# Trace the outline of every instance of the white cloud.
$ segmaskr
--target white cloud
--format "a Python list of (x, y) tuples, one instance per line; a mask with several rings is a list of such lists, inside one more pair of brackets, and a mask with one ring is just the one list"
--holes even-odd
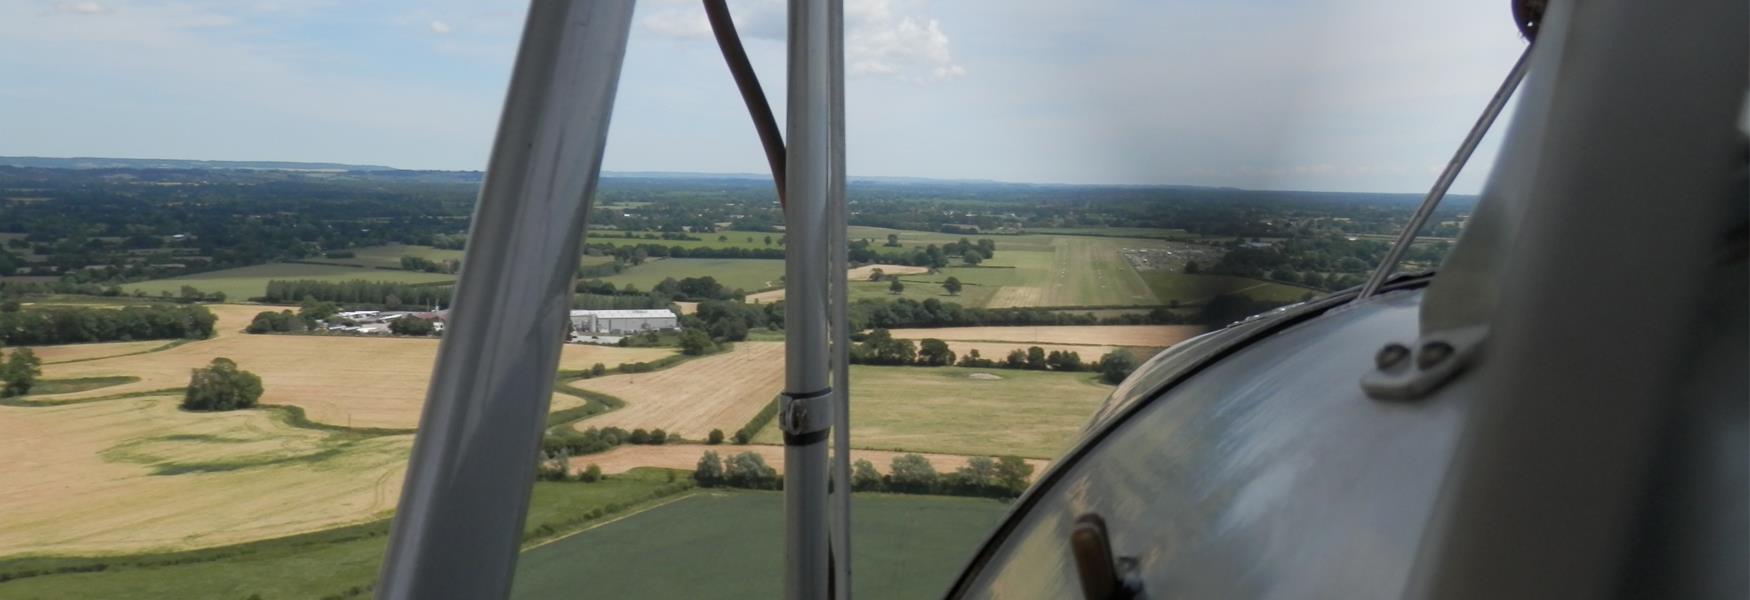
[(434, 33), (439, 34), (449, 34), (452, 30), (451, 26), (440, 20), (432, 20), (429, 25), (430, 30)]
[(104, 14), (112, 11), (98, 2), (91, 0), (75, 1), (64, 1), (57, 4), (56, 9), (61, 12), (85, 15), (91, 15)]
[[(911, 17), (892, 18), (884, 0), (867, 0), (859, 4), (871, 5), (875, 8), (862, 14), (870, 15), (854, 25), (849, 24), (846, 45), (847, 60), (851, 73), (893, 76), (916, 81), (952, 79), (965, 75), (965, 68), (954, 61), (949, 50), (950, 41), (937, 20)], [(847, 13), (858, 14), (848, 9)]]
[[(847, 0), (845, 5), (846, 19), (846, 61), (851, 74), (888, 77), (917, 82), (946, 80), (964, 76), (967, 70), (952, 59), (950, 39), (936, 18), (911, 14), (924, 8), (925, 0), (897, 3), (893, 0)], [(662, 2), (663, 6), (653, 10), (639, 22), (647, 30), (666, 37), (706, 40), (711, 36), (708, 22), (696, 2)], [(780, 0), (748, 0), (732, 3), (731, 10), (739, 34), (748, 39), (784, 40), (786, 33), (786, 5)]]

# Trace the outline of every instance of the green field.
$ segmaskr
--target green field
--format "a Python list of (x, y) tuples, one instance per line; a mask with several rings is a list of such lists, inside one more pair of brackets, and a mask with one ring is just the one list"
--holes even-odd
[[(953, 302), (969, 307), (985, 307), (1000, 288), (1015, 278), (1017, 270), (1012, 268), (951, 266), (933, 274), (900, 275), (899, 279), (906, 286), (902, 293), (896, 294), (890, 291), (890, 283), (886, 281), (850, 280), (850, 299), (890, 299), (905, 298), (918, 301), (934, 298), (944, 302)], [(941, 285), (949, 277), (959, 278), (963, 287), (958, 295), (949, 295)]]
[[(855, 365), (851, 369), (851, 395), (855, 424), (850, 442), (858, 448), (991, 456), (1011, 454), (1032, 458), (1055, 458), (1068, 448), (1090, 416), (1113, 388), (1096, 382), (1093, 373), (1065, 373), (1003, 369), (970, 369), (955, 367), (894, 367)], [(754, 442), (780, 444), (783, 438), (774, 423), (761, 430)], [(975, 373), (993, 375), (1002, 379), (973, 379)]]
[[(523, 553), (511, 597), (533, 599), (580, 597), (619, 598), (776, 598), (783, 595), (782, 495), (775, 492), (709, 491)], [(995, 500), (964, 498), (862, 494), (853, 496), (854, 596), (861, 598), (923, 598), (941, 595), (1008, 508)]]
[(784, 271), (784, 261), (759, 259), (655, 259), (602, 279), (619, 286), (629, 283), (646, 292), (666, 278), (676, 278), (711, 276), (726, 287), (732, 289), (738, 288), (751, 292), (778, 287)]
[[(312, 258), (307, 262), (314, 262), (384, 269), (400, 269), (402, 256), (414, 256), (438, 262), (463, 259), (464, 251), (421, 246), (395, 244), (357, 248), (351, 250), (356, 255), (352, 258)], [(585, 265), (605, 264), (613, 261), (611, 257), (601, 256), (584, 256), (580, 262)]]
[(165, 291), (175, 294), (185, 285), (192, 286), (205, 293), (224, 292), (229, 301), (238, 302), (265, 294), (268, 281), (274, 279), (314, 279), (332, 281), (344, 281), (358, 279), (412, 283), (453, 282), (455, 275), (363, 268), (338, 265), (324, 265), (297, 263), (273, 263), (213, 271), (165, 279), (152, 280), (127, 285), (128, 290), (140, 290), (152, 295)]
[[(95, 558), (21, 558), (0, 560), (0, 579), (14, 578), (0, 583), (0, 598), (105, 598), (162, 599), (214, 598), (239, 599), (258, 593), (263, 599), (316, 598), (368, 588), (375, 579), (387, 542), (388, 520), (290, 537), (196, 551)], [(648, 468), (593, 484), (536, 482), (524, 537), (555, 531), (562, 531), (587, 524), (589, 512), (612, 504), (626, 506), (649, 498), (667, 484), (667, 472)], [(24, 571), (100, 569), (95, 572), (65, 572), (19, 578)]]
[(1215, 296), (1225, 294), (1242, 294), (1257, 300), (1265, 300), (1287, 304), (1303, 300), (1307, 294), (1324, 295), (1321, 291), (1273, 282), (1227, 275), (1195, 275), (1163, 271), (1149, 271), (1139, 273), (1156, 297), (1176, 299), (1185, 304), (1199, 304)]
[[(778, 493), (716, 490), (656, 500), (650, 498), (668, 484), (665, 470), (643, 469), (594, 484), (536, 482), (524, 537), (540, 539), (584, 527), (584, 532), (533, 546), (520, 558), (514, 596), (533, 598), (588, 596), (610, 598), (748, 598), (781, 596), (781, 497)], [(34, 557), (0, 560), (0, 598), (242, 599), (258, 593), (261, 598), (367, 597), (386, 549), (388, 520), (291, 537), (188, 552), (83, 558)], [(874, 598), (908, 598), (940, 593), (1005, 511), (1007, 505), (986, 499), (871, 494), (856, 496), (858, 592)], [(588, 514), (611, 505), (627, 507), (626, 512), (591, 519)]]

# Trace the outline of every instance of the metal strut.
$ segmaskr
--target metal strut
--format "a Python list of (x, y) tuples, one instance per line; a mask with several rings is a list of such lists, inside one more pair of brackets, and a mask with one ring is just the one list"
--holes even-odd
[(562, 343), (557, 331), (568, 316), (578, 254), (598, 176), (634, 6), (632, 0), (602, 0), (590, 2), (532, 2), (474, 216), (462, 271), (453, 297), (451, 326), (442, 340), (376, 590), (377, 599), (502, 598), (509, 595), (546, 415)]
[(1367, 280), (1355, 300), (1359, 301), (1374, 295), (1390, 276), (1405, 253), (1448, 190), (1527, 72), (1532, 44), (1528, 44), (1469, 132), (1391, 248)]
[(829, 366), (827, 299), (830, 261), (828, 199), (831, 186), (831, 93), (834, 65), (831, 53), (834, 31), (829, 6), (818, 0), (791, 0), (788, 9), (786, 168), (785, 178), (786, 270), (785, 302), (786, 366), (785, 392), (781, 398), (780, 422), (785, 433), (785, 597), (794, 600), (822, 600), (830, 597), (832, 572), (829, 547), (827, 437), (835, 417)]

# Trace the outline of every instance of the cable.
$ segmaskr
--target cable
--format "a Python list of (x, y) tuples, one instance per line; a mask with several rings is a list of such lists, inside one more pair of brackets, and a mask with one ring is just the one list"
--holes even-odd
[(726, 0), (703, 0), (704, 9), (715, 39), (751, 117), (763, 147), (777, 190), (780, 206), (785, 205), (786, 152), (783, 139), (770, 106), (763, 92), (755, 72), (750, 63), (730, 15)]

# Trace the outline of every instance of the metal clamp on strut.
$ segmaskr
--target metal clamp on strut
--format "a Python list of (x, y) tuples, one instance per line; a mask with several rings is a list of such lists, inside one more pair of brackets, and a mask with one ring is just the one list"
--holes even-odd
[(833, 390), (829, 387), (818, 391), (798, 395), (780, 394), (778, 420), (780, 429), (783, 433), (785, 446), (803, 446), (824, 442), (833, 423)]

